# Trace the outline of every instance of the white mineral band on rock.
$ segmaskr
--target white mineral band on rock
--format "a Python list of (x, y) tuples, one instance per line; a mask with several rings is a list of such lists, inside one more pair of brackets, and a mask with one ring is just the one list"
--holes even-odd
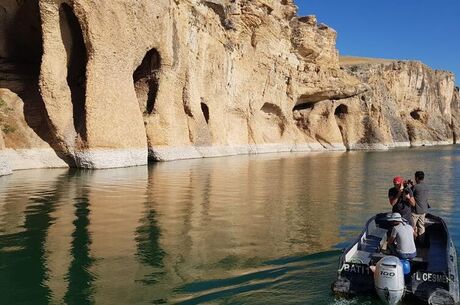
[(0, 151), (0, 176), (7, 175), (12, 173), (12, 170), (8, 161), (8, 159), (5, 153), (5, 151)]
[(75, 158), (77, 167), (92, 169), (98, 169), (122, 167), (129, 167), (133, 166), (146, 165), (148, 161), (148, 152), (146, 148), (138, 149), (95, 149), (77, 152), (75, 154)]
[(449, 145), (454, 144), (452, 139), (448, 141), (425, 141), (415, 142), (410, 145), (413, 147), (428, 146)]
[(32, 169), (37, 168), (54, 168), (69, 167), (62, 159), (58, 157), (54, 150), (50, 148), (38, 148), (34, 149), (4, 149), (4, 155), (7, 159), (10, 165), (12, 170)]
[(187, 159), (214, 157), (251, 154), (277, 153), (286, 152), (306, 152), (329, 151), (346, 151), (345, 147), (340, 143), (332, 143), (328, 148), (316, 143), (309, 144), (269, 144), (226, 146), (184, 146), (180, 147), (160, 146), (149, 149), (149, 157), (159, 161), (167, 161)]

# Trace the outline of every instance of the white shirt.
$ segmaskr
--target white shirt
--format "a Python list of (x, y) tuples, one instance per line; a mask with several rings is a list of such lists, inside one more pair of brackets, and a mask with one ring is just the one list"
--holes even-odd
[(391, 237), (395, 238), (397, 246), (396, 249), (399, 253), (407, 254), (416, 253), (416, 248), (414, 240), (413, 229), (409, 224), (401, 223), (396, 226), (394, 226), (391, 233)]

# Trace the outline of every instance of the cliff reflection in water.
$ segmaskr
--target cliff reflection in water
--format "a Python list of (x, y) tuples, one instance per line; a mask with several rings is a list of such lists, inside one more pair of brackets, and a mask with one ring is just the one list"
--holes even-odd
[[(184, 285), (235, 277), (265, 268), (268, 261), (286, 258), (294, 258), (335, 249), (360, 231), (363, 224), (370, 215), (389, 208), (386, 196), (393, 176), (397, 174), (409, 178), (422, 164), (432, 187), (434, 211), (453, 223), (459, 223), (452, 215), (457, 210), (454, 190), (460, 178), (458, 170), (458, 148), (378, 153), (333, 153), (309, 155), (273, 155), (182, 161), (157, 164), (148, 167), (93, 171), (46, 170), (21, 171), (0, 180), (0, 304), (143, 304), (171, 302)], [(205, 288), (195, 289), (191, 293), (206, 293)]]

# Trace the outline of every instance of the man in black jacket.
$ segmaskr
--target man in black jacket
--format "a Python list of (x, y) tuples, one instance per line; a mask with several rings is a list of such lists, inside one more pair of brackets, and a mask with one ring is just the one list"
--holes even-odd
[(411, 207), (415, 202), (412, 190), (407, 185), (405, 188), (403, 178), (397, 175), (393, 180), (394, 187), (390, 188), (388, 192), (389, 203), (392, 207), (392, 213), (399, 213), (410, 225), (414, 227), (414, 225), (411, 213)]

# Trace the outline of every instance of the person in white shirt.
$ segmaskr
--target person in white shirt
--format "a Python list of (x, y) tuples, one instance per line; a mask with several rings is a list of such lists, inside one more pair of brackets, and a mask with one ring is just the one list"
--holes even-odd
[(391, 251), (400, 258), (405, 259), (411, 259), (416, 257), (416, 248), (414, 238), (414, 231), (412, 226), (404, 221), (399, 213), (392, 213), (388, 219), (392, 223), (393, 227), (390, 236), (388, 240), (388, 246)]

